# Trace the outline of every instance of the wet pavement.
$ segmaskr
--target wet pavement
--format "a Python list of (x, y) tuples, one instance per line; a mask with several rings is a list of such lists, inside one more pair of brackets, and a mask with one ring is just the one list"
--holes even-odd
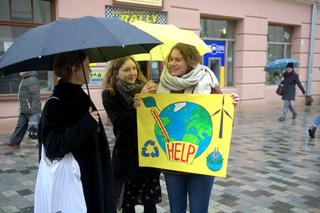
[[(310, 139), (307, 130), (316, 116), (320, 111), (320, 106), (315, 104), (311, 107), (297, 107), (298, 116), (296, 120), (291, 120), (291, 114), (285, 122), (278, 122), (281, 108), (263, 109), (248, 112), (244, 111), (236, 112), (227, 178), (216, 178), (211, 197), (209, 212), (320, 212), (320, 128), (316, 133), (316, 139)], [(0, 213), (7, 212), (33, 212), (34, 188), (37, 170), (38, 148), (36, 148), (36, 142), (26, 139), (22, 142), (20, 149), (13, 149), (2, 144), (9, 140), (9, 135), (0, 135)], [(161, 183), (163, 194), (163, 202), (158, 205), (158, 212), (169, 212), (168, 200), (165, 185), (162, 177)], [(111, 149), (114, 138), (110, 126), (106, 126), (106, 130), (109, 137)], [(138, 212), (142, 212), (138, 206)]]

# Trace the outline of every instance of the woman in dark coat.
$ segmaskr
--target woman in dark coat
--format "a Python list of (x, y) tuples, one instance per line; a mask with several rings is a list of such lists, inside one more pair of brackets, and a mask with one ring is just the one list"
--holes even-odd
[(291, 111), (293, 115), (293, 119), (297, 118), (297, 114), (291, 102), (295, 100), (296, 91), (295, 87), (297, 84), (303, 94), (305, 94), (305, 91), (299, 79), (299, 75), (294, 71), (293, 67), (293, 63), (288, 63), (286, 69), (286, 70), (282, 76), (282, 79), (281, 84), (283, 85), (283, 89), (282, 100), (284, 100), (284, 106), (282, 115), (279, 119), (279, 121), (283, 121), (286, 119), (286, 115), (289, 110)]
[(112, 159), (114, 174), (114, 179), (116, 186), (116, 194), (118, 209), (122, 208), (122, 212), (135, 212), (135, 205), (144, 205), (144, 212), (156, 212), (156, 203), (161, 202), (161, 192), (159, 178), (160, 173), (158, 169), (144, 168), (140, 168), (138, 164), (138, 148), (137, 135), (136, 110), (133, 105), (133, 97), (138, 93), (155, 93), (157, 85), (151, 81), (147, 83), (141, 72), (138, 69), (137, 63), (130, 57), (125, 57), (111, 61), (103, 83), (103, 90), (102, 97), (104, 107), (113, 125), (113, 130), (116, 140), (113, 152)]
[(63, 53), (55, 57), (54, 68), (56, 76), (61, 77), (53, 92), (53, 97), (49, 99), (45, 105), (39, 126), (39, 132), (40, 152), (43, 143), (47, 157), (52, 160), (61, 158), (66, 154), (71, 152), (78, 163), (80, 168), (81, 180), (88, 213), (101, 213), (116, 212), (116, 208), (113, 194), (112, 175), (110, 153), (107, 138), (96, 108), (88, 95), (83, 91), (82, 86), (89, 77), (90, 70), (88, 57), (85, 54), (77, 52), (71, 52), (67, 53)]

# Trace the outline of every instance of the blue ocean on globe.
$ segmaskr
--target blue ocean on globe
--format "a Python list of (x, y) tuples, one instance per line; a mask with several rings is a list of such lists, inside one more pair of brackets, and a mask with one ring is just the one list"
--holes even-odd
[[(205, 108), (195, 103), (189, 102), (180, 102), (178, 103), (170, 104), (162, 110), (160, 114), (160, 118), (165, 128), (169, 135), (170, 141), (178, 141), (189, 142), (198, 145), (198, 150), (195, 156), (195, 158), (202, 154), (209, 145), (212, 137), (212, 123), (210, 115)], [(166, 140), (158, 124), (156, 122), (155, 127), (155, 131), (156, 137), (160, 145), (164, 152), (166, 152), (165, 144)]]

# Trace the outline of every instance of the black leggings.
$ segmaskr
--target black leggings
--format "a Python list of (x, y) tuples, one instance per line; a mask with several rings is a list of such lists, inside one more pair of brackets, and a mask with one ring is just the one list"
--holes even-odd
[[(156, 205), (154, 204), (150, 204), (148, 205), (144, 205), (144, 213), (155, 213), (157, 212)], [(135, 207), (133, 206), (129, 206), (131, 207), (122, 207), (122, 213), (135, 213)]]

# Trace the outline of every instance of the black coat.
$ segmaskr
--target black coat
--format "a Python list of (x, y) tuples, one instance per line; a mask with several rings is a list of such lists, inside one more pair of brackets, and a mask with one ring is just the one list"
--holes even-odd
[(113, 125), (113, 131), (116, 138), (115, 144), (112, 157), (112, 161), (115, 180), (121, 180), (125, 181), (130, 180), (142, 180), (146, 178), (150, 178), (159, 177), (160, 173), (158, 169), (145, 168), (139, 167), (138, 162), (138, 148), (137, 131), (136, 110), (133, 106), (128, 104), (117, 90), (113, 96), (110, 91), (105, 90), (102, 94), (103, 104), (106, 111)]
[(44, 107), (39, 127), (39, 141), (41, 150), (41, 142), (44, 145), (47, 157), (50, 159), (62, 158), (65, 154), (72, 152), (79, 165), (81, 173), (81, 177), (88, 213), (99, 213), (116, 212), (112, 181), (112, 175), (110, 153), (107, 138), (102, 123), (97, 123), (88, 112), (90, 106), (94, 106), (88, 95), (82, 90), (81, 86), (60, 81), (54, 90), (53, 95), (59, 99), (52, 98), (48, 100)]
[(284, 79), (281, 83), (283, 84), (283, 91), (282, 100), (295, 100), (296, 90), (295, 86), (298, 85), (298, 86), (304, 95), (305, 93), (305, 91), (299, 79), (299, 75), (296, 72), (292, 71), (291, 73), (285, 72), (283, 75)]

